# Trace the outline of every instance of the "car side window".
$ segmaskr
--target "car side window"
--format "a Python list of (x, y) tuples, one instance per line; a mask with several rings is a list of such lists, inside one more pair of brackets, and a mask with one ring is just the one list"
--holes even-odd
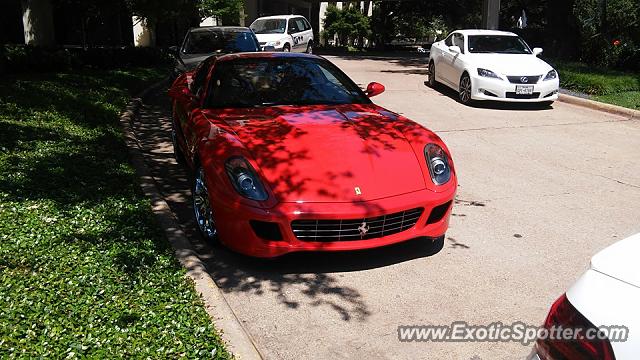
[(461, 50), (462, 53), (464, 53), (465, 46), (464, 45), (464, 36), (461, 34), (454, 34), (453, 40), (453, 44), (454, 46), (458, 46)]
[(307, 20), (306, 19), (302, 19), (304, 23), (304, 30), (306, 31), (311, 30), (311, 26)]
[(453, 46), (453, 42), (452, 39), (454, 34), (450, 34), (444, 41), (445, 45), (448, 46)]
[(307, 30), (305, 24), (304, 20), (301, 18), (295, 19), (296, 25), (299, 31), (303, 31)]
[(298, 28), (297, 23), (294, 18), (289, 20), (288, 33), (291, 34), (292, 34), (300, 32), (300, 31)]

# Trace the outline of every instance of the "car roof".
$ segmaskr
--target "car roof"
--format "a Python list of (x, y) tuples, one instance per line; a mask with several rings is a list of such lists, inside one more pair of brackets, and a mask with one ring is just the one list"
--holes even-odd
[(251, 29), (247, 27), (231, 26), (204, 26), (202, 27), (192, 28), (188, 31), (191, 32), (204, 32), (208, 31), (221, 32), (249, 32), (253, 31)]
[(260, 59), (283, 58), (296, 58), (319, 59), (323, 59), (322, 57), (315, 55), (303, 53), (272, 52), (248, 52), (244, 53), (236, 53), (224, 55), (217, 58), (217, 61), (231, 61), (239, 59)]
[(300, 15), (295, 15), (291, 14), (293, 15), (277, 15), (261, 17), (260, 17), (255, 20), (270, 19), (286, 19), (297, 18), (299, 17), (304, 18), (304, 16)]
[(464, 35), (492, 35), (513, 36), (519, 36), (516, 34), (511, 32), (495, 30), (475, 29), (464, 29), (460, 30), (455, 30), (454, 32), (460, 33)]

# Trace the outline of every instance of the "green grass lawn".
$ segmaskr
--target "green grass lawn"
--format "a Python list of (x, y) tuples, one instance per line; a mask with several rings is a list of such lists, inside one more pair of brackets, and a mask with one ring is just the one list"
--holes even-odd
[(585, 64), (554, 61), (550, 61), (558, 71), (560, 75), (561, 87), (566, 89), (583, 93), (591, 96), (595, 100), (635, 109), (640, 109), (640, 73), (635, 73), (604, 69), (593, 67)]
[(162, 76), (159, 70), (132, 69), (115, 71), (83, 71), (66, 74), (36, 74), (5, 77), (0, 80), (0, 358), (128, 357), (161, 358), (230, 358), (191, 284), (185, 279), (185, 272), (174, 258), (171, 248), (154, 222), (148, 200), (141, 194), (128, 159), (118, 122), (119, 114), (131, 95)]
[(612, 104), (629, 108), (637, 110), (640, 110), (640, 91), (627, 91), (629, 92), (624, 92), (607, 95), (594, 96), (593, 99), (599, 101)]

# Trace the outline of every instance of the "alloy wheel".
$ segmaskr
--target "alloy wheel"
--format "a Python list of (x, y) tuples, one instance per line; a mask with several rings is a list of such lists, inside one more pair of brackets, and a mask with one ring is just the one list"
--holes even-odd
[(205, 181), (205, 175), (204, 170), (201, 166), (196, 172), (193, 190), (193, 202), (194, 216), (201, 234), (208, 240), (213, 240), (216, 238), (217, 232), (213, 215), (213, 212), (211, 208), (208, 191)]
[(459, 96), (461, 102), (465, 104), (469, 103), (471, 99), (471, 95), (472, 89), (471, 81), (468, 75), (464, 74), (460, 81)]
[(435, 65), (432, 61), (429, 65), (428, 70), (428, 82), (431, 87), (434, 87), (435, 85)]

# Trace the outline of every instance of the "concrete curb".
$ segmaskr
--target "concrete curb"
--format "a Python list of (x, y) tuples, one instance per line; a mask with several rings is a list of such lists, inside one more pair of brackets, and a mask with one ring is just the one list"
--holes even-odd
[(640, 111), (626, 108), (619, 106), (604, 103), (565, 94), (559, 94), (558, 100), (562, 102), (568, 103), (579, 106), (612, 114), (620, 115), (629, 117), (631, 119), (640, 119)]
[(202, 298), (207, 312), (219, 330), (227, 348), (238, 359), (256, 360), (263, 359), (254, 342), (242, 325), (229, 305), (221, 291), (210, 276), (202, 262), (198, 257), (191, 244), (180, 227), (173, 213), (159, 191), (153, 178), (145, 163), (141, 148), (132, 128), (133, 121), (137, 119), (142, 104), (142, 98), (162, 86), (167, 84), (168, 78), (153, 85), (141, 92), (138, 96), (131, 99), (126, 109), (120, 117), (120, 121), (128, 150), (131, 163), (138, 175), (140, 186), (146, 197), (150, 199), (153, 212), (159, 225), (164, 231), (167, 239), (174, 249), (176, 257), (180, 263), (187, 271), (187, 277), (193, 281), (196, 290)]

